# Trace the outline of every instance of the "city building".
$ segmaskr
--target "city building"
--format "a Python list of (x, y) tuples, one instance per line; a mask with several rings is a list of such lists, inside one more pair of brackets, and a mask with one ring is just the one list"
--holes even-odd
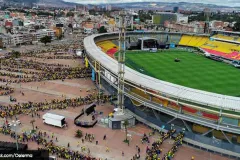
[(178, 13), (179, 9), (179, 7), (174, 7), (173, 10), (174, 13)]
[(188, 23), (188, 16), (181, 14), (177, 14), (177, 23)]
[(94, 26), (93, 23), (87, 23), (83, 25), (83, 29), (85, 34), (89, 34), (93, 33)]
[(11, 46), (11, 37), (7, 35), (1, 34), (0, 35), (0, 48), (7, 48), (10, 44)]
[(42, 37), (47, 36), (51, 36), (53, 41), (54, 40), (56, 39), (56, 31), (51, 29), (43, 29), (36, 32), (33, 32), (31, 33), (32, 37), (32, 41), (39, 42)]
[(165, 20), (166, 21), (169, 21), (173, 23), (173, 22), (177, 22), (177, 14), (168, 12), (159, 12), (159, 13), (152, 15), (152, 18), (153, 24), (158, 25), (164, 25)]
[(15, 34), (11, 35), (11, 45), (15, 46), (23, 44), (31, 44), (32, 42), (32, 36), (31, 34), (26, 32), (21, 32), (23, 33)]
[(112, 7), (109, 3), (107, 6), (106, 4), (106, 9), (107, 11), (111, 11), (112, 9)]

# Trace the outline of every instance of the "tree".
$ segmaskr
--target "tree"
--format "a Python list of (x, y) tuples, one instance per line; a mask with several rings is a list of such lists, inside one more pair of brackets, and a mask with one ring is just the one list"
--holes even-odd
[(82, 131), (78, 129), (76, 132), (75, 137), (80, 138), (83, 136), (83, 135)]
[(73, 17), (74, 15), (74, 13), (70, 11), (71, 12), (69, 12), (65, 15), (68, 17)]
[(125, 120), (123, 124), (124, 125), (126, 138), (125, 140), (127, 143), (128, 139), (127, 135), (128, 131), (127, 133), (127, 128), (129, 124), (128, 120)]
[(46, 46), (47, 43), (51, 43), (51, 38), (52, 40), (51, 36), (45, 36), (41, 38), (40, 41), (40, 42), (45, 44)]
[(14, 51), (13, 49), (11, 56), (14, 58), (19, 58), (21, 55), (22, 54), (18, 51)]
[(106, 33), (107, 31), (105, 27), (103, 26), (101, 26), (98, 31), (100, 33)]
[(236, 31), (240, 31), (240, 22), (236, 22), (234, 25), (233, 30)]
[(33, 129), (34, 131), (34, 126), (35, 120), (34, 119), (29, 122), (32, 124)]
[(62, 11), (58, 13), (57, 16), (60, 17), (65, 16), (65, 13)]

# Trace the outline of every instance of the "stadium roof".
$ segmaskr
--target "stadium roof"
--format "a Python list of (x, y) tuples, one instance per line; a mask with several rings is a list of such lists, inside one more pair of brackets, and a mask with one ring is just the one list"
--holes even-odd
[(158, 40), (156, 38), (146, 37), (141, 37), (143, 38), (138, 38), (138, 40), (144, 40), (142, 41), (147, 40)]
[[(138, 85), (151, 90), (159, 92), (176, 97), (183, 100), (192, 102), (208, 106), (212, 106), (217, 108), (221, 108), (231, 110), (236, 110), (240, 111), (240, 98), (231, 96), (227, 96), (219, 94), (203, 91), (190, 88), (174, 84), (157, 79), (140, 73), (126, 66), (125, 71), (125, 81), (133, 82)], [(118, 62), (110, 57), (102, 51), (101, 50), (95, 43), (94, 39), (101, 35), (97, 34), (99, 35), (92, 35), (84, 39), (84, 46), (87, 52), (103, 66), (109, 70), (117, 75), (118, 71)], [(110, 35), (113, 33), (106, 33)]]

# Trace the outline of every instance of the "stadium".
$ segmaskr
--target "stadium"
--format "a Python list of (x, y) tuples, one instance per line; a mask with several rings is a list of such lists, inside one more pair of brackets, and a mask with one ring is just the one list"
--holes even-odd
[[(189, 34), (165, 32), (127, 32), (126, 37), (126, 48), (125, 89), (124, 93), (125, 97), (125, 103), (124, 105), (129, 113), (136, 117), (137, 120), (155, 127), (166, 129), (174, 128), (185, 131), (185, 136), (184, 140), (187, 144), (235, 158), (240, 157), (239, 151), (240, 135), (240, 87), (239, 83), (240, 69), (240, 37), (237, 33), (213, 31), (211, 35), (203, 34)], [(92, 35), (84, 39), (84, 45), (86, 57), (85, 60), (92, 69), (92, 80), (101, 85), (113, 95), (117, 94), (118, 63), (116, 58), (118, 50), (118, 33), (107, 33), (105, 34)]]

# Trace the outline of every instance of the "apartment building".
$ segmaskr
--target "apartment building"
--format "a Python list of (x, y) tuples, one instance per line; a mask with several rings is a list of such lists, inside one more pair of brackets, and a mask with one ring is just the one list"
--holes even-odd
[(36, 32), (33, 32), (31, 33), (32, 37), (32, 41), (38, 41), (36, 42), (40, 41), (41, 38), (45, 36), (51, 36), (53, 41), (54, 40), (56, 39), (55, 32), (57, 32), (51, 29), (42, 29), (44, 30), (40, 30)]
[(11, 37), (7, 35), (1, 34), (0, 35), (0, 48), (5, 48), (9, 46), (10, 44), (11, 46)]
[(28, 44), (32, 43), (32, 39), (33, 39), (31, 34), (29, 33), (23, 33), (19, 34), (15, 34), (11, 35), (11, 44), (15, 46), (23, 44)]

